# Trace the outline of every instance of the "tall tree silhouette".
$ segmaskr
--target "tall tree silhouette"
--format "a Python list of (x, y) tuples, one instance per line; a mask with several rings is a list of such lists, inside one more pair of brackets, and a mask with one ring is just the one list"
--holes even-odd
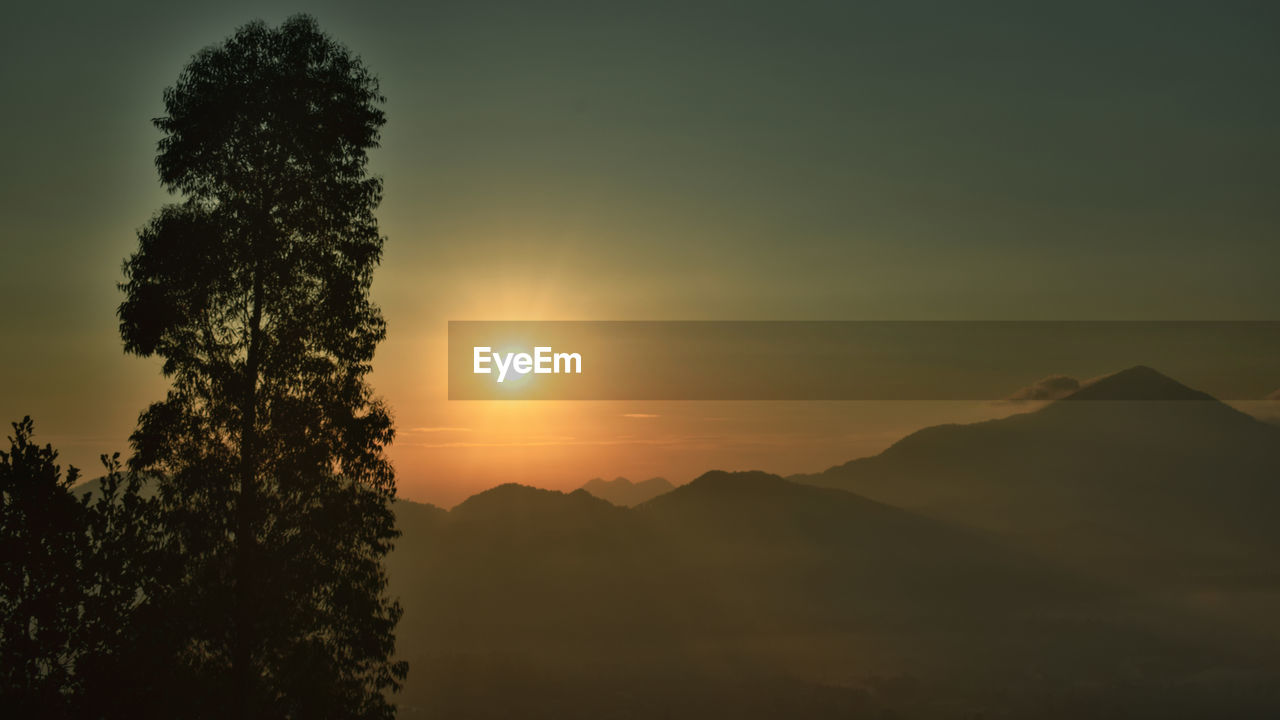
[(139, 233), (139, 249), (125, 263), (120, 325), (126, 352), (160, 356), (172, 385), (166, 398), (143, 412), (133, 437), (132, 469), (156, 473), (167, 525), (184, 558), (183, 602), (173, 610), (187, 636), (182, 658), (207, 691), (191, 705), (218, 717), (390, 717), (394, 712), (385, 691), (398, 689), (407, 667), (391, 660), (400, 606), (387, 598), (383, 559), (396, 535), (391, 508), (395, 478), (382, 450), (393, 437), (392, 419), (364, 381), (376, 346), (385, 336), (385, 324), (368, 291), (383, 245), (374, 214), (383, 186), (367, 172), (368, 151), (377, 145), (384, 116), (378, 83), (358, 58), (328, 36), (308, 16), (294, 16), (275, 29), (257, 21), (242, 27), (222, 44), (199, 51), (164, 95), (165, 115), (154, 122), (164, 134), (156, 161), (163, 186), (184, 199), (161, 209)]

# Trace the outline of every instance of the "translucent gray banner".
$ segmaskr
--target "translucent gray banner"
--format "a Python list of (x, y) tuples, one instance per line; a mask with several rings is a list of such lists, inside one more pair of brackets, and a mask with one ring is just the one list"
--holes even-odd
[[(1224, 400), (1262, 400), (1280, 389), (1280, 321), (1049, 322), (947, 321), (716, 321), (648, 322), (626, 321), (548, 322), (453, 321), (449, 323), (449, 397), (453, 400), (905, 400), (998, 400), (1019, 397), (1036, 400), (1034, 388), (1048, 377), (1065, 386), (1140, 366)], [(1167, 399), (1189, 399), (1189, 394), (1170, 392)], [(1164, 399), (1153, 389), (1150, 396), (1121, 399)]]

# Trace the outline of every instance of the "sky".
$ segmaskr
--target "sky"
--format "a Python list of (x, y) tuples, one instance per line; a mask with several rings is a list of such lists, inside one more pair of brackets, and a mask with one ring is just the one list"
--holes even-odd
[[(445, 341), (448, 320), (1278, 319), (1280, 116), (1280, 8), (1268, 2), (500, 3), (71, 3), (49, 2), (7, 7), (0, 35), (4, 161), (0, 169), (1, 413), (5, 422), (32, 414), (39, 439), (56, 444), (66, 462), (92, 469), (100, 452), (123, 451), (139, 412), (165, 392), (158, 361), (124, 356), (115, 319), (121, 262), (136, 245), (136, 231), (169, 197), (160, 187), (153, 165), (162, 92), (194, 52), (257, 17), (273, 24), (301, 10), (362, 57), (382, 82), (388, 121), (371, 165), (387, 188), (378, 216), (388, 244), (373, 290), (390, 324), (370, 381), (394, 408), (400, 436), (391, 450), (402, 496), (449, 505), (501, 481), (568, 489), (596, 476), (692, 478), (707, 468), (808, 472), (880, 449), (920, 425), (1008, 414), (1008, 405), (948, 403), (451, 403), (446, 400)], [(1043, 375), (1079, 373), (1079, 368), (1046, 367)]]

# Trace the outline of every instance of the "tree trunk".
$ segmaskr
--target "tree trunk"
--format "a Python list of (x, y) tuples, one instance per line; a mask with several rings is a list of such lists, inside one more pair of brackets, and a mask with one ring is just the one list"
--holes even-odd
[(259, 369), (263, 284), (260, 271), (255, 271), (245, 376), (240, 449), (241, 453), (240, 490), (237, 504), (235, 625), (232, 669), (236, 692), (240, 699), (242, 720), (253, 720), (257, 714), (257, 691), (253, 659), (256, 636), (254, 625), (256, 582), (254, 569), (256, 538), (254, 519), (256, 507), (257, 436), (256, 429), (256, 392)]

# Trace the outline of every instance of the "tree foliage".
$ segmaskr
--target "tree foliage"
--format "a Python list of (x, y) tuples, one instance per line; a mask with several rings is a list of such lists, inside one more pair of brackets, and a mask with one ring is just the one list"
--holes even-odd
[(166, 527), (183, 562), (182, 578), (168, 615), (182, 625), (181, 665), (202, 678), (203, 696), (191, 699), (212, 715), (291, 717), (382, 717), (392, 713), (384, 692), (398, 688), (407, 668), (391, 659), (400, 607), (385, 596), (386, 576), (382, 561), (396, 534), (390, 507), (394, 494), (393, 472), (382, 451), (394, 435), (389, 413), (364, 380), (386, 325), (368, 293), (383, 243), (374, 214), (383, 186), (366, 168), (384, 118), (377, 81), (352, 53), (323, 33), (309, 16), (295, 16), (274, 29), (259, 22), (244, 26), (225, 42), (197, 53), (164, 95), (165, 115), (154, 122), (163, 133), (156, 162), (162, 184), (183, 199), (161, 209), (139, 233), (139, 249), (125, 262), (120, 327), (126, 352), (161, 357), (171, 390), (142, 414), (133, 437), (132, 470), (156, 474)]
[(159, 636), (146, 614), (166, 577), (155, 500), (143, 496), (141, 477), (123, 474), (118, 456), (102, 456), (105, 473), (91, 492), (73, 493), (80, 472), (72, 466), (63, 476), (54, 448), (33, 443), (34, 425), (29, 416), (13, 426), (9, 452), (0, 452), (0, 700), (8, 717), (137, 717), (137, 692), (156, 687), (161, 675), (143, 670), (158, 667), (150, 640)]
[(34, 717), (41, 710), (55, 715), (67, 706), (72, 687), (77, 649), (75, 634), (81, 608), (82, 592), (78, 582), (83, 550), (83, 507), (69, 491), (78, 479), (78, 471), (72, 467), (64, 476), (52, 446), (40, 447), (31, 440), (34, 425), (29, 417), (13, 425), (10, 452), (0, 452), (0, 674), (6, 707), (20, 715)]

